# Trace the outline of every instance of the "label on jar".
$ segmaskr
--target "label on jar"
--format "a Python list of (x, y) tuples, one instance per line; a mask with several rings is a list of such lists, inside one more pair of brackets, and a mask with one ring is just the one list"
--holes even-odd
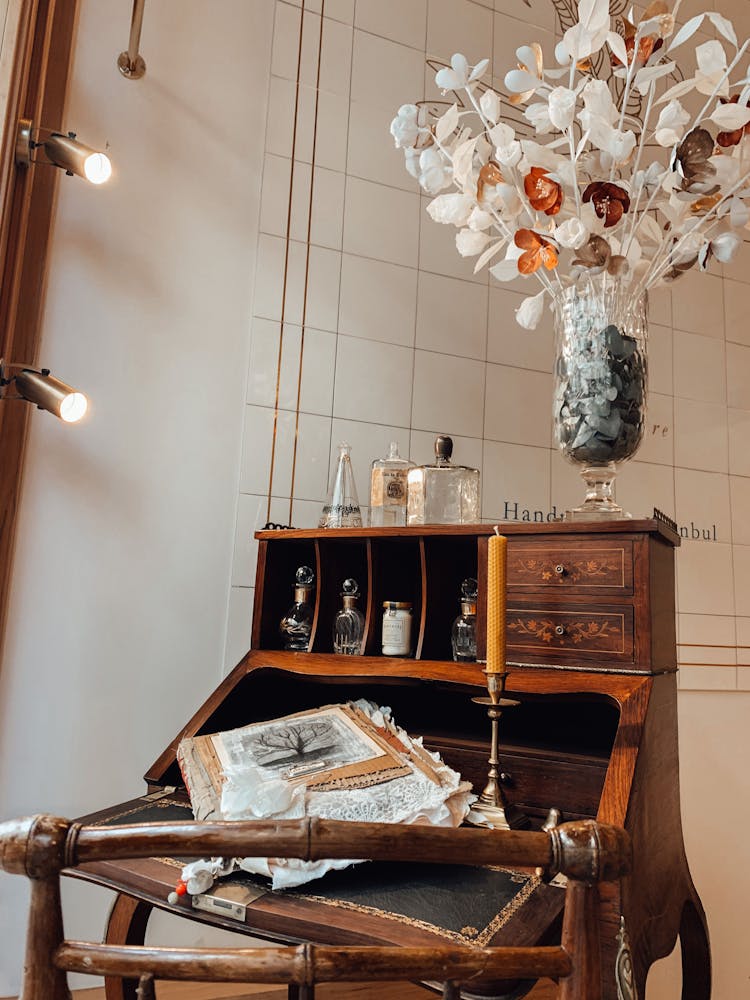
[(377, 468), (372, 470), (371, 485), (371, 506), (393, 506), (402, 507), (406, 505), (407, 493), (407, 470), (397, 470)]
[(411, 614), (405, 609), (386, 610), (383, 617), (382, 636), (382, 652), (387, 655), (409, 655), (411, 646)]

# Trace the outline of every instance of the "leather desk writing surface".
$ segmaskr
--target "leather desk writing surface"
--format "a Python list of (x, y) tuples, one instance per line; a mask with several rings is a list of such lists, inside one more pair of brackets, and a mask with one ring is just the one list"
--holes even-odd
[[(238, 872), (216, 883), (215, 889), (222, 885), (245, 886), (249, 889), (245, 924), (211, 913), (193, 910), (188, 896), (173, 906), (167, 900), (187, 859), (153, 858), (85, 865), (75, 875), (129, 894), (182, 916), (275, 940), (311, 940), (318, 943), (425, 944), (532, 944), (557, 920), (564, 902), (564, 892), (560, 887), (548, 885), (533, 873), (495, 868), (426, 864), (367, 863), (334, 872), (294, 890), (271, 891), (267, 878)], [(179, 794), (157, 798), (145, 796), (83, 818), (81, 822), (106, 825), (192, 820), (192, 811), (186, 799)]]

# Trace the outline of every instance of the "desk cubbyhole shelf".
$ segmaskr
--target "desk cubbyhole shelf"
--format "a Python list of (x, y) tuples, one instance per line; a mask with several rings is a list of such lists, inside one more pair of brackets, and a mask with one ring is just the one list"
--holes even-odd
[(421, 652), (423, 659), (452, 660), (451, 637), (451, 627), (460, 610), (460, 590), (462, 581), (471, 577), (476, 579), (478, 575), (477, 538), (463, 535), (454, 536), (437, 535), (422, 537), (424, 568), (423, 588), (425, 611), (424, 635)]
[(365, 655), (381, 655), (383, 602), (387, 601), (406, 602), (412, 604), (412, 623), (411, 630), (412, 652), (417, 658), (421, 658), (424, 635), (424, 558), (423, 541), (421, 537), (382, 537), (372, 541), (370, 548), (372, 571), (372, 605), (368, 631), (365, 640)]
[(412, 604), (412, 657), (421, 660), (451, 660), (451, 625), (459, 611), (461, 581), (478, 575), (478, 539), (476, 535), (423, 534), (408, 530), (393, 533), (346, 529), (326, 532), (303, 531), (260, 534), (253, 640), (253, 648), (276, 650), (284, 648), (278, 624), (292, 603), (296, 568), (309, 564), (315, 572), (316, 588), (313, 596), (314, 618), (309, 652), (333, 654), (333, 623), (340, 606), (343, 581), (350, 576), (357, 580), (361, 595), (358, 604), (365, 617), (364, 653), (368, 656), (380, 657), (383, 605), (387, 600)]
[(365, 631), (367, 635), (372, 610), (370, 598), (372, 587), (372, 563), (369, 540), (337, 538), (333, 532), (326, 537), (316, 540), (316, 609), (311, 646), (312, 652), (333, 653), (333, 627), (336, 614), (342, 606), (342, 587), (345, 580), (350, 577), (356, 580), (360, 589), (359, 608), (365, 616)]

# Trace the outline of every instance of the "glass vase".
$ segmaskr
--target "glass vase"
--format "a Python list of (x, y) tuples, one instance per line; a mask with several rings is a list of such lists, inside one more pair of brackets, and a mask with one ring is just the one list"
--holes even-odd
[(642, 440), (645, 423), (647, 379), (647, 295), (633, 296), (633, 286), (605, 273), (587, 279), (562, 291), (555, 303), (556, 352), (553, 415), (554, 438), (564, 457), (579, 468), (587, 491), (583, 503), (566, 513), (567, 520), (599, 520), (631, 517), (614, 501), (613, 486), (618, 467), (635, 454)]

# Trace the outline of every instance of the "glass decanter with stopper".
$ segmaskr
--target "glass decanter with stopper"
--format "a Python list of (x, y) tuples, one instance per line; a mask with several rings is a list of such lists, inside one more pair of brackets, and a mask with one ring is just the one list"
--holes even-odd
[(284, 648), (288, 650), (308, 651), (310, 642), (314, 612), (311, 600), (311, 596), (314, 589), (314, 574), (312, 568), (305, 566), (301, 566), (296, 570), (294, 593), (294, 602), (279, 624), (279, 631), (284, 641)]
[(414, 468), (408, 474), (408, 503), (407, 520), (409, 525), (475, 523), (480, 519), (480, 472), (476, 469), (452, 464), (453, 441), (448, 435), (438, 435), (435, 440), (435, 463)]
[(473, 578), (467, 578), (462, 582), (460, 590), (461, 597), (460, 606), (460, 613), (453, 623), (451, 633), (452, 656), (455, 662), (476, 662), (476, 638), (477, 586), (477, 580)]
[(360, 593), (357, 581), (352, 578), (348, 578), (343, 582), (341, 595), (343, 602), (343, 606), (338, 612), (334, 621), (333, 634), (333, 645), (335, 654), (352, 655), (362, 655), (363, 651), (364, 625), (365, 621), (364, 616), (357, 606)]
[(409, 471), (415, 464), (400, 456), (398, 442), (392, 441), (389, 446), (388, 454), (385, 458), (373, 460), (371, 472), (370, 509), (370, 524), (375, 527), (407, 525), (407, 479)]

